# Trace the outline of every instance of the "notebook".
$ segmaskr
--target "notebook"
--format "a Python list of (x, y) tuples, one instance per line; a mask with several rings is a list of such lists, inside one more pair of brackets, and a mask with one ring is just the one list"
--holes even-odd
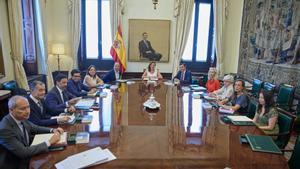
[(278, 147), (274, 142), (272, 138), (273, 137), (268, 136), (254, 135), (245, 134), (246, 137), (250, 145), (252, 150), (254, 151), (263, 152), (269, 153), (282, 154), (281, 150)]
[[(37, 145), (46, 141), (50, 139), (54, 134), (55, 133), (49, 133), (45, 134), (36, 134), (32, 143), (31, 146), (36, 145)], [(60, 135), (60, 141), (54, 145), (51, 145), (50, 149), (52, 148), (66, 146), (67, 144), (67, 132), (64, 132), (64, 133)]]
[(230, 109), (226, 109), (222, 107), (219, 107), (219, 113), (232, 114), (234, 114), (234, 110)]
[(254, 121), (246, 116), (227, 116), (231, 121), (234, 125), (243, 126), (249, 126), (256, 125), (252, 122)]

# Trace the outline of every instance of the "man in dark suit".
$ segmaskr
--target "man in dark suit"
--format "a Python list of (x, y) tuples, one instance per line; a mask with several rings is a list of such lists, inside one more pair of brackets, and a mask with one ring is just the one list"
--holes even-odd
[(112, 82), (117, 80), (122, 79), (122, 73), (120, 71), (120, 65), (117, 61), (116, 63), (115, 61), (114, 68), (104, 75), (106, 76), (103, 77), (103, 81), (106, 83)]
[(56, 86), (55, 86), (50, 90), (46, 96), (46, 97), (45, 101), (48, 109), (51, 110), (50, 112), (52, 116), (56, 116), (64, 112), (69, 112), (74, 113), (76, 110), (74, 106), (73, 106), (78, 100), (78, 98), (76, 98), (66, 90), (67, 86), (67, 78), (66, 76), (62, 74), (58, 74), (55, 79), (56, 83)]
[(152, 47), (150, 41), (147, 40), (148, 36), (148, 34), (149, 33), (145, 32), (141, 35), (143, 35), (143, 41), (142, 39), (139, 43), (139, 47), (140, 57), (144, 57), (149, 59), (151, 61), (158, 61), (160, 60), (162, 56), (161, 54), (156, 52)]
[(68, 80), (67, 85), (67, 91), (73, 95), (77, 97), (85, 96), (90, 93), (94, 93), (98, 90), (95, 88), (91, 88), (85, 85), (81, 82), (81, 74), (80, 70), (76, 69), (73, 69), (71, 72), (71, 78)]
[[(18, 95), (11, 98), (8, 103), (9, 110), (9, 114), (4, 117), (0, 123), (0, 168), (7, 169), (25, 169), (29, 167), (29, 162), (31, 157), (37, 154), (44, 152), (48, 152), (48, 147), (56, 143), (60, 140), (60, 136), (64, 131), (60, 128), (54, 129), (35, 125), (27, 120), (30, 114), (30, 107), (28, 102), (26, 98)], [(30, 146), (35, 134), (49, 133), (53, 132), (54, 134), (49, 140), (34, 146)]]
[(180, 69), (176, 75), (173, 79), (173, 80), (177, 81), (175, 80), (179, 80), (181, 84), (191, 84), (192, 82), (192, 75), (190, 71), (186, 69), (186, 65), (185, 63), (181, 63), (179, 67)]
[(32, 91), (29, 97), (27, 98), (30, 105), (30, 114), (29, 121), (37, 125), (44, 126), (48, 126), (55, 125), (63, 123), (66, 123), (70, 118), (71, 117), (65, 116), (59, 117), (56, 119), (51, 119), (51, 115), (48, 110), (44, 100), (45, 94), (45, 85), (43, 82), (39, 81), (33, 81), (31, 85), (31, 91)]

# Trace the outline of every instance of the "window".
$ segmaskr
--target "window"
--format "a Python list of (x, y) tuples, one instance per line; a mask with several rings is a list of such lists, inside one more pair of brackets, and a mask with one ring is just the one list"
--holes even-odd
[(83, 63), (83, 69), (86, 69), (90, 64), (94, 64), (97, 68), (104, 69), (111, 69), (113, 62), (112, 58), (110, 54), (110, 50), (112, 43), (111, 31), (110, 8), (110, 0), (82, 0), (82, 19), (83, 27), (82, 31), (83, 31), (81, 43), (81, 54), (83, 55), (82, 59)]
[(212, 60), (214, 60), (213, 37), (213, 11), (212, 0), (195, 0), (192, 17), (191, 26), (189, 32), (187, 43), (182, 57), (182, 61), (188, 65), (192, 71), (207, 71), (211, 64)]

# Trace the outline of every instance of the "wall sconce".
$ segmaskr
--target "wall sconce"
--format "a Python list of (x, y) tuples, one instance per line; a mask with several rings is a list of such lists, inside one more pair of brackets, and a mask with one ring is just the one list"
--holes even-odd
[(57, 55), (58, 71), (60, 71), (60, 55), (64, 54), (65, 52), (64, 44), (58, 43), (57, 44), (53, 44), (52, 47), (52, 53), (55, 55)]
[(152, 0), (154, 7), (155, 11), (156, 9), (156, 5), (158, 4), (158, 0)]

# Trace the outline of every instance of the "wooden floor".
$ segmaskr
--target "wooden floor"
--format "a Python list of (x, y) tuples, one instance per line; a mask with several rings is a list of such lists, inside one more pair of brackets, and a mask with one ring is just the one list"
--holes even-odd
[[(294, 149), (295, 141), (296, 143), (297, 134), (295, 133), (293, 133), (288, 144), (287, 145), (285, 149), (292, 150)], [(285, 152), (284, 155), (287, 160), (289, 160), (292, 154), (292, 152)]]

